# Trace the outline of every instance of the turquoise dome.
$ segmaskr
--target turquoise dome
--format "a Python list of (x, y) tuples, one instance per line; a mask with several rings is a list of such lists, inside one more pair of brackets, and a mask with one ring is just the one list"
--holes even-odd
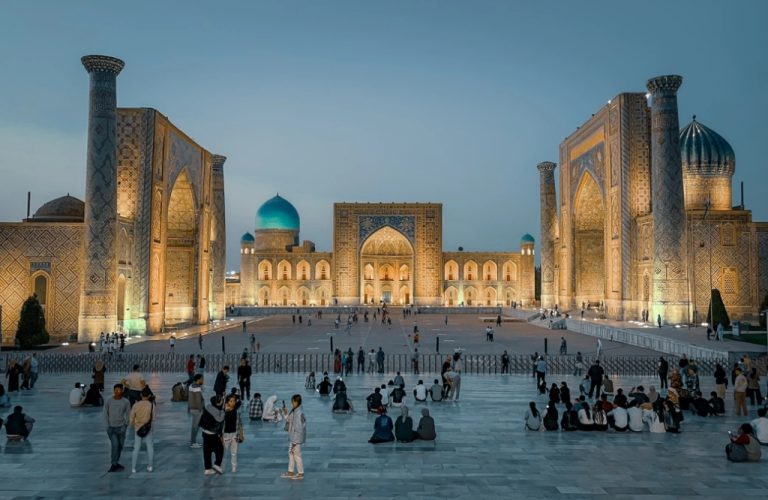
[(530, 234), (526, 233), (521, 239), (521, 244), (531, 244), (535, 243), (535, 241), (533, 237)]
[(251, 233), (247, 232), (241, 237), (241, 243), (250, 243), (255, 241), (254, 237)]
[(692, 121), (680, 131), (681, 160), (683, 171), (691, 175), (733, 175), (735, 171), (735, 154), (730, 144), (719, 134), (697, 121), (695, 115)]
[(298, 212), (292, 204), (277, 194), (276, 196), (265, 202), (258, 210), (256, 214), (256, 230), (269, 230), (271, 229), (299, 231), (300, 226), (300, 220)]

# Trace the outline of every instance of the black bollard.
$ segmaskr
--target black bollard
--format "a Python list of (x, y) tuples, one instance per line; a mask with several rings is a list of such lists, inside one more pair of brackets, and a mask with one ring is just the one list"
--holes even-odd
[(439, 337), (440, 336), (436, 337), (436, 353), (440, 354), (439, 353)]
[(547, 354), (548, 352), (548, 340), (546, 337), (544, 340), (544, 354)]
[(334, 351), (333, 336), (331, 336), (330, 339), (330, 352), (333, 353)]

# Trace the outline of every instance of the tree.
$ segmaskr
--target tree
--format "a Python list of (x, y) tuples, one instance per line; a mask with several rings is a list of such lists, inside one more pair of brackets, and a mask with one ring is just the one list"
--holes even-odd
[(766, 315), (768, 315), (767, 311), (764, 316), (763, 312), (768, 310), (768, 294), (767, 292), (760, 306), (759, 314), (759, 320), (761, 329), (766, 329)]
[(711, 300), (707, 315), (707, 323), (712, 325), (713, 329), (716, 329), (718, 324), (722, 324), (723, 328), (728, 328), (730, 325), (729, 317), (720, 293), (718, 289), (712, 289), (711, 294)]
[(45, 328), (45, 318), (43, 308), (37, 298), (35, 293), (23, 302), (17, 330), (16, 337), (19, 342), (22, 349), (26, 349), (34, 346), (48, 343), (49, 339), (49, 335)]

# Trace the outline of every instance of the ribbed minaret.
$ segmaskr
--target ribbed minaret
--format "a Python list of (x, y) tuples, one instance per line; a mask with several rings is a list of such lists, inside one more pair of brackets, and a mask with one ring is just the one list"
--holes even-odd
[(117, 146), (116, 123), (116, 78), (125, 65), (122, 60), (107, 56), (91, 55), (82, 57), (81, 61), (90, 77), (84, 228), (84, 252), (78, 332), (78, 342), (86, 342), (98, 339), (101, 332), (114, 332), (117, 326), (117, 289), (116, 284), (117, 262), (117, 165), (116, 154)]
[(653, 266), (652, 319), (655, 323), (660, 315), (662, 324), (678, 324), (687, 322), (689, 305), (685, 254), (686, 220), (684, 208), (684, 196), (679, 130), (677, 91), (682, 82), (682, 76), (668, 75), (649, 79), (646, 85), (652, 97), (651, 118), (652, 136), (652, 204), (653, 226)]
[(557, 206), (554, 171), (557, 165), (552, 162), (542, 162), (537, 165), (540, 175), (540, 230), (541, 286), (541, 308), (551, 308), (556, 304), (554, 274), (555, 264), (554, 245), (557, 234)]
[(227, 157), (220, 155), (213, 155), (212, 174), (213, 206), (212, 221), (214, 226), (212, 246), (212, 255), (213, 259), (212, 268), (213, 275), (212, 280), (212, 300), (210, 304), (211, 319), (217, 320), (226, 318), (226, 243), (224, 179), (223, 166)]

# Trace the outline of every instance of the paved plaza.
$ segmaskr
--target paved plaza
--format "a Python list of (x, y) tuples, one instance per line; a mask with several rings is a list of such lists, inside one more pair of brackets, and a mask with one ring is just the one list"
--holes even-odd
[[(733, 416), (729, 391), (727, 418), (701, 418), (686, 414), (682, 434), (524, 432), (523, 415), (529, 401), (536, 400), (543, 409), (545, 400), (535, 395), (533, 380), (525, 376), (465, 376), (459, 403), (428, 403), (437, 426), (438, 438), (435, 443), (367, 444), (375, 417), (361, 410), (369, 390), (386, 379), (356, 374), (345, 379), (357, 412), (350, 415), (332, 415), (329, 401), (303, 389), (304, 374), (254, 375), (253, 390), (288, 401), (293, 392), (302, 394), (309, 428), (304, 453), (306, 476), (303, 482), (280, 479), (287, 463), (287, 435), (280, 424), (246, 422), (246, 441), (240, 447), (238, 472), (231, 474), (227, 459), (224, 476), (203, 476), (202, 450), (188, 448), (189, 417), (184, 403), (170, 403), (170, 386), (184, 375), (145, 375), (158, 396), (155, 436), (155, 472), (145, 473), (146, 451), (141, 452), (138, 473), (108, 473), (109, 445), (100, 408), (70, 409), (66, 398), (74, 381), (88, 381), (88, 375), (42, 376), (35, 389), (15, 398), (37, 422), (28, 443), (0, 443), (0, 498), (226, 498), (249, 497), (284, 498), (638, 498), (678, 499), (691, 497), (766, 496), (768, 461), (755, 464), (730, 464), (723, 453), (728, 431), (744, 421)], [(616, 385), (627, 389), (638, 383), (653, 384), (653, 379), (617, 378)], [(416, 379), (407, 375), (408, 402), (413, 417), (418, 416), (420, 408), (409, 395)], [(204, 393), (212, 394), (213, 373), (209, 371)], [(130, 469), (130, 446), (120, 461)], [(108, 373), (107, 388), (123, 374)], [(574, 377), (564, 377), (573, 388), (578, 384)], [(706, 379), (703, 388), (708, 391), (712, 382)]]

